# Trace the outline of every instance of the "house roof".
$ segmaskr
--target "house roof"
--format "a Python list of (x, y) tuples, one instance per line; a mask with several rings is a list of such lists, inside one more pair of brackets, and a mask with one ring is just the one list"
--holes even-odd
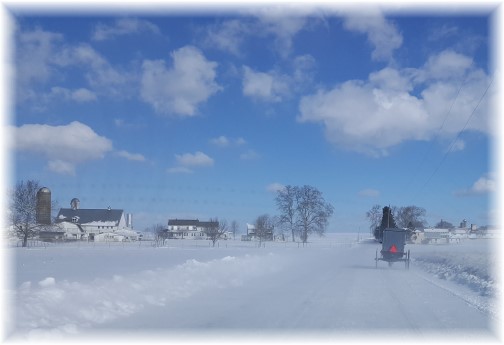
[(207, 221), (199, 221), (198, 219), (194, 220), (174, 219), (169, 219), (168, 222), (168, 226), (190, 226), (205, 227), (209, 227), (218, 226), (219, 222)]
[(73, 217), (79, 217), (78, 224), (85, 224), (98, 222), (102, 222), (113, 223), (116, 225), (118, 225), (123, 215), (124, 211), (120, 209), (81, 209), (61, 208), (56, 218), (56, 222), (62, 222), (64, 221), (71, 222)]
[(179, 226), (197, 226), (200, 224), (199, 220), (193, 220), (175, 219), (169, 219), (168, 221), (168, 225)]

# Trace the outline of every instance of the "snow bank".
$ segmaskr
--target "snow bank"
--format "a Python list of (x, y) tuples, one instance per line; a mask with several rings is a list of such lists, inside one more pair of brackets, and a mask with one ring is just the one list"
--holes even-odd
[(460, 255), (452, 253), (446, 253), (442, 255), (440, 254), (426, 256), (423, 255), (413, 259), (415, 263), (420, 265), (424, 269), (441, 279), (451, 280), (457, 283), (467, 286), (483, 296), (494, 296), (498, 295), (499, 286), (494, 280), (491, 275), (489, 262), (489, 258), (483, 254), (468, 254)]
[(268, 242), (260, 249), (256, 243), (228, 240), (213, 248), (208, 241), (180, 240), (166, 241), (166, 247), (156, 247), (146, 243), (59, 243), (47, 247), (21, 248), (7, 248), (14, 257), (15, 273), (11, 292), (16, 312), (14, 339), (41, 340), (67, 339), (75, 335), (77, 339), (93, 332), (117, 328), (128, 332), (175, 329), (200, 330), (224, 329), (269, 330), (290, 332), (300, 328), (312, 332), (323, 329), (338, 332), (393, 329), (393, 320), (409, 330), (478, 329), (487, 325), (487, 316), (482, 313), (491, 307), (500, 291), (492, 268), (497, 263), (486, 240), (468, 240), (452, 245), (408, 245), (412, 259), (411, 270), (396, 266), (375, 268), (375, 252), (381, 245), (359, 234), (329, 234), (322, 238), (314, 236), (306, 247), (290, 242)]
[(17, 291), (17, 331), (29, 339), (55, 338), (78, 333), (87, 328), (131, 315), (150, 305), (167, 307), (174, 300), (198, 298), (198, 294), (203, 291), (208, 294), (209, 290), (238, 287), (248, 280), (255, 276), (271, 274), (279, 269), (281, 260), (272, 255), (258, 256), (246, 255), (242, 257), (227, 256), (221, 259), (203, 262), (192, 259), (171, 269), (148, 270), (127, 276), (116, 275), (109, 279), (98, 279), (89, 283), (72, 282), (65, 280), (57, 282), (53, 277), (47, 277), (35, 286), (29, 282), (23, 283)]
[(494, 297), (500, 294), (500, 287), (494, 276), (494, 270), (497, 264), (496, 259), (491, 253), (491, 249), (486, 240), (466, 240), (460, 244), (437, 246), (415, 246), (415, 255), (411, 257), (413, 262), (428, 272), (443, 280), (449, 280), (467, 286), (480, 295)]

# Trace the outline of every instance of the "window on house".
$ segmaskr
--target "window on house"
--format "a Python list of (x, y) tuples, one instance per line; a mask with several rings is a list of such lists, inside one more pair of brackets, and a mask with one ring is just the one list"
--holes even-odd
[(74, 216), (73, 218), (72, 216), (72, 221), (73, 223), (77, 223), (79, 221), (79, 217), (78, 216)]

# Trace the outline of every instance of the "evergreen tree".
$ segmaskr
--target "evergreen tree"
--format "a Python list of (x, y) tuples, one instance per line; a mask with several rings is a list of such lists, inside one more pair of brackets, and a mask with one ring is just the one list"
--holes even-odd
[(375, 233), (375, 238), (381, 242), (383, 238), (383, 231), (388, 228), (397, 228), (397, 226), (394, 219), (391, 208), (387, 206), (386, 205), (383, 209), (383, 214), (380, 226), (375, 230), (374, 235)]

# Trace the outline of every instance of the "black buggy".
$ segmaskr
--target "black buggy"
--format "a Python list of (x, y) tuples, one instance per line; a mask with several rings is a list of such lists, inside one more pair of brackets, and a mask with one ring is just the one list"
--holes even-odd
[(388, 262), (389, 268), (395, 262), (401, 262), (401, 261), (405, 263), (405, 268), (409, 269), (410, 258), (410, 254), (409, 250), (405, 252), (406, 231), (402, 229), (394, 228), (386, 228), (383, 232), (382, 248), (380, 252), (380, 257), (378, 254), (378, 249), (376, 250), (375, 267), (376, 269), (378, 266), (378, 261), (383, 261)]

